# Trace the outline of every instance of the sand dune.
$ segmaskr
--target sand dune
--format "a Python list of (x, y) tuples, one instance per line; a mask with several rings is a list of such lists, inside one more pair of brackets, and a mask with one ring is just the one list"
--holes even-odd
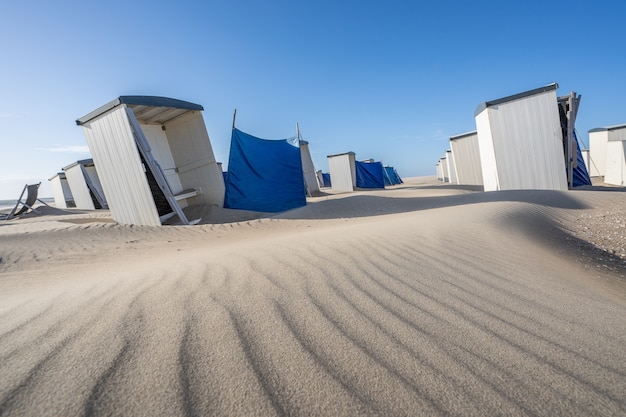
[[(624, 204), (626, 194), (596, 191), (479, 193), (471, 189), (418, 180), (388, 190), (312, 198), (307, 207), (274, 216), (213, 210), (203, 212), (203, 225), (154, 228), (117, 226), (103, 213), (49, 215), (8, 222), (0, 228), (0, 416), (33, 415), (243, 416), (468, 415), (626, 415), (626, 288), (623, 263), (618, 253), (609, 254), (593, 248), (577, 230), (578, 221)], [(216, 218), (237, 217), (237, 223), (216, 224)]]

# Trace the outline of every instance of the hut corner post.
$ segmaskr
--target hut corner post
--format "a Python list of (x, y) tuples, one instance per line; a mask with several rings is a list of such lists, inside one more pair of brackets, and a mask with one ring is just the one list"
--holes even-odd
[(574, 136), (575, 122), (581, 98), (581, 96), (572, 91), (569, 95), (561, 98), (560, 104), (563, 108), (567, 123), (565, 135), (563, 139), (564, 145), (568, 189), (573, 189), (573, 171), (576, 167), (577, 163), (577, 156), (576, 158), (577, 146), (576, 141)]

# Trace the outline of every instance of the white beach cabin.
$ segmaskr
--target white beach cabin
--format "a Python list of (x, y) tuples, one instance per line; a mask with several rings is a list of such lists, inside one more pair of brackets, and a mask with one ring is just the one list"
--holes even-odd
[(331, 189), (334, 191), (354, 191), (356, 185), (355, 152), (348, 152), (346, 153), (336, 154), (327, 156), (331, 181)]
[(51, 187), (56, 208), (66, 208), (75, 207), (74, 201), (70, 187), (66, 178), (66, 174), (63, 172), (59, 172), (49, 179)]
[(75, 203), (75, 207), (79, 209), (93, 210), (97, 209), (108, 208), (100, 180), (92, 159), (85, 159), (73, 163), (63, 168), (68, 183)]
[[(619, 155), (621, 151), (618, 143), (611, 142), (621, 142), (626, 135), (626, 124), (622, 125), (617, 125), (597, 128), (589, 130), (589, 162), (587, 166), (591, 177), (605, 177), (604, 183), (608, 174), (610, 180), (620, 177), (617, 169), (619, 166)], [(609, 160), (611, 160), (612, 172), (607, 174)], [(617, 151), (617, 155), (613, 154)]]
[(82, 126), (93, 160), (97, 166), (100, 179), (113, 220), (121, 224), (145, 225), (158, 226), (176, 214), (182, 224), (191, 224), (182, 209), (188, 205), (205, 204), (223, 206), (224, 194), (224, 180), (216, 162), (202, 115), (203, 107), (197, 104), (170, 98), (150, 96), (121, 96), (77, 120), (77, 125)]
[(444, 181), (443, 168), (441, 161), (439, 161), (435, 164), (436, 170), (436, 176), (438, 181)]
[(473, 131), (450, 137), (450, 144), (454, 162), (458, 184), (465, 185), (483, 185), (482, 174), (482, 169), (480, 159), (480, 154), (477, 131)]
[(556, 92), (558, 85), (554, 83), (547, 86), (499, 99), (482, 103), (476, 109), (475, 116), (479, 145), (484, 191), (519, 189), (536, 189), (567, 190), (568, 186), (563, 145), (563, 138)]
[(451, 150), (447, 150), (446, 153), (446, 159), (448, 174), (449, 182), (452, 184), (456, 184), (458, 183), (455, 165), (454, 157)]
[(446, 155), (440, 158), (440, 163), (442, 167), (443, 175), (443, 181), (446, 182), (450, 182), (449, 179), (449, 166)]
[[(590, 149), (592, 152), (592, 163), (595, 159), (593, 155), (599, 155), (595, 152), (600, 152), (603, 146), (605, 147), (604, 172), (604, 183), (613, 185), (622, 186), (626, 185), (626, 125), (617, 125), (608, 127), (593, 129), (590, 132)], [(596, 148), (592, 148), (591, 139), (594, 134), (594, 144)]]

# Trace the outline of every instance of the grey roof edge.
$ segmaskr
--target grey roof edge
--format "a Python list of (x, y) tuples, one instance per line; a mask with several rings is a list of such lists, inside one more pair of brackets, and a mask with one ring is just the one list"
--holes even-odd
[(151, 106), (156, 107), (165, 107), (182, 109), (203, 111), (205, 109), (201, 105), (181, 100), (171, 98), (156, 96), (120, 96), (82, 117), (76, 120), (76, 124), (79, 126), (84, 124), (104, 113), (122, 104)]
[(477, 130), (473, 130), (475, 131), (472, 131), (456, 135), (452, 136), (449, 137), (449, 140), (456, 140), (464, 138), (470, 136), (477, 135)]
[(57, 176), (60, 177), (65, 178), (65, 172), (59, 172), (57, 173), (48, 179), (48, 181), (50, 181), (57, 177)]
[(91, 159), (86, 159), (77, 161), (70, 164), (62, 168), (63, 172), (64, 171), (73, 167), (77, 165), (88, 165), (93, 164), (93, 159), (89, 158)]
[(475, 117), (488, 107), (493, 106), (507, 102), (538, 94), (545, 92), (554, 90), (558, 89), (558, 83), (551, 83), (551, 84), (531, 90), (498, 99), (484, 102), (477, 106), (474, 112)]
[(605, 131), (620, 130), (618, 129), (626, 128), (626, 124), (619, 124), (621, 125), (616, 125), (604, 127), (595, 128), (588, 131), (588, 133), (591, 133)]
[(327, 155), (327, 159), (329, 157), (333, 157), (345, 155), (351, 155), (349, 154), (356, 155), (354, 152), (350, 151), (351, 152), (336, 153), (338, 154)]

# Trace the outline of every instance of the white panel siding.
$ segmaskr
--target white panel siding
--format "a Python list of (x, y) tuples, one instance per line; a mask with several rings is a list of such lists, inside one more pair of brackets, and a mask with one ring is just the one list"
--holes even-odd
[(464, 185), (483, 185), (481, 161), (480, 158), (480, 151), (478, 141), (478, 135), (476, 132), (450, 141), (450, 144), (457, 176), (458, 183)]
[(329, 170), (331, 178), (331, 188), (336, 191), (353, 191), (356, 183), (355, 160), (354, 154), (342, 154), (328, 157)]
[(189, 199), (188, 204), (208, 204), (223, 207), (225, 188), (222, 172), (216, 161), (203, 117), (201, 112), (196, 111), (185, 114), (165, 124), (165, 133), (174, 162), (177, 169), (180, 182), (183, 189), (195, 189), (199, 192), (198, 196)]
[(315, 196), (319, 195), (319, 186), (313, 162), (311, 157), (309, 148), (306, 142), (300, 141), (300, 149), (303, 172), (305, 184), (307, 190), (311, 196)]
[[(483, 161), (483, 143), (487, 147), (485, 154), (490, 153), (488, 142), (492, 142), (498, 190), (517, 189), (538, 189), (567, 190), (567, 184), (560, 123), (556, 94), (554, 90), (533, 95), (488, 107), (476, 117), (481, 153), (481, 161), (484, 165), (487, 160), (487, 171), (483, 170), (483, 180), (485, 184), (485, 191), (493, 190), (493, 180), (487, 177), (492, 175), (493, 167), (488, 155)], [(492, 141), (484, 134), (484, 129), (489, 129)], [(485, 121), (482, 117), (488, 117), (488, 125)]]
[(479, 114), (475, 117), (479, 146), (479, 150), (481, 165), (481, 170), (483, 181), (484, 191), (494, 191), (499, 189), (499, 185), (497, 163), (495, 155), (489, 116), (486, 108)]
[(607, 143), (606, 170), (604, 178), (604, 183), (621, 186), (626, 185), (626, 139), (622, 140), (609, 140)]
[(590, 177), (604, 176), (605, 172), (607, 151), (607, 146), (609, 131), (599, 131), (597, 132), (589, 132), (589, 153), (590, 163), (588, 166)]
[(144, 225), (158, 226), (161, 224), (155, 205), (125, 111), (125, 106), (121, 105), (83, 125), (83, 130), (94, 162), (97, 167), (99, 176), (113, 220), (121, 224)]
[(64, 169), (67, 180), (73, 196), (75, 204), (77, 209), (94, 210), (95, 208), (88, 186), (87, 185), (80, 164), (75, 164), (65, 169)]

